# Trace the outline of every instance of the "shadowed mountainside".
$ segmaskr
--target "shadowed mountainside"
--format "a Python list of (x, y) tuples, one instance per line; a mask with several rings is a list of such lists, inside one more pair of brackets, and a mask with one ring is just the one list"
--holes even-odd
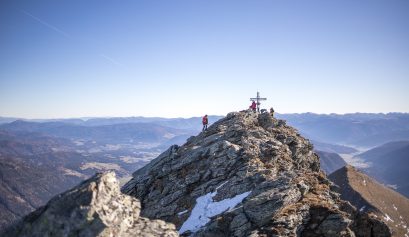
[(401, 141), (399, 142), (393, 142), (385, 144), (358, 155), (358, 157), (370, 163), (370, 166), (364, 169), (366, 173), (375, 178), (380, 182), (389, 185), (394, 188), (400, 193), (409, 198), (409, 169), (408, 171), (409, 163), (409, 141)]
[(347, 164), (342, 157), (335, 153), (326, 152), (322, 151), (316, 151), (320, 158), (321, 169), (328, 175), (337, 170), (343, 167)]
[(359, 171), (355, 168), (348, 165), (329, 175), (329, 178), (340, 187), (341, 198), (350, 202), (361, 212), (368, 212), (383, 218), (386, 223), (393, 231), (393, 236), (399, 237), (409, 235), (409, 199), (394, 191), (380, 184), (368, 176)]
[(63, 162), (57, 158), (59, 157), (51, 155), (55, 152), (51, 149), (56, 146), (63, 147), (62, 142), (64, 141), (37, 134), (29, 134), (27, 137), (0, 131), (0, 230), (4, 227), (42, 205), (53, 196), (58, 193), (70, 188), (87, 176), (82, 174), (76, 175), (64, 175), (64, 170), (57, 163)]

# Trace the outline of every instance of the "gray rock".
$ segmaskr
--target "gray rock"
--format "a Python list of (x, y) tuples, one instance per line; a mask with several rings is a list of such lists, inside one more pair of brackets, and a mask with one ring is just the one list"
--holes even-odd
[(140, 202), (135, 198), (122, 194), (119, 189), (119, 184), (115, 177), (115, 173), (111, 172), (102, 174), (98, 174), (80, 184), (76, 187), (51, 199), (46, 205), (28, 215), (21, 221), (7, 230), (0, 236), (14, 236), (19, 237), (28, 236), (32, 237), (49, 236), (115, 236), (178, 236), (174, 225), (165, 222), (161, 220), (149, 220), (148, 218), (140, 217)]
[(331, 214), (327, 216), (323, 222), (319, 225), (318, 229), (318, 233), (319, 233), (326, 237), (331, 237), (340, 236), (340, 233), (345, 232), (350, 232), (348, 231), (347, 230), (348, 226), (350, 225), (352, 221), (346, 218), (341, 214), (339, 213), (334, 213), (336, 214)]
[(268, 113), (263, 113), (258, 116), (258, 122), (260, 126), (267, 130), (273, 127), (273, 122), (274, 124), (273, 117)]
[(305, 196), (308, 192), (310, 188), (308, 185), (307, 185), (302, 181), (296, 185), (298, 186), (298, 187), (300, 191), (302, 196)]

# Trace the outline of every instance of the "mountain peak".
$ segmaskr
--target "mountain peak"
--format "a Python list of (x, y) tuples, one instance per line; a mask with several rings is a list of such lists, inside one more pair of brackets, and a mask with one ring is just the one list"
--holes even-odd
[(320, 170), (318, 157), (313, 151), (312, 144), (298, 133), (293, 127), (287, 126), (283, 120), (278, 120), (265, 113), (259, 114), (247, 111), (229, 113), (225, 118), (214, 123), (208, 130), (188, 139), (183, 146), (172, 146), (146, 166), (133, 174), (133, 179), (123, 187), (123, 192), (136, 197), (141, 200), (143, 208), (142, 215), (150, 218), (161, 219), (175, 224), (182, 235), (192, 234), (196, 236), (289, 236), (297, 235), (310, 236), (354, 236), (354, 232), (372, 233), (374, 226), (381, 226), (377, 231), (384, 236), (390, 236), (389, 230), (381, 220), (361, 214), (347, 203), (339, 199), (339, 195), (332, 191), (333, 185)]

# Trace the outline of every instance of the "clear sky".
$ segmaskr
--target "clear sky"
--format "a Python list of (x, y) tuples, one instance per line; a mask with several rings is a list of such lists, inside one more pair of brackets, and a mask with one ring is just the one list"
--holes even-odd
[(0, 116), (12, 116), (30, 118), (54, 118), (100, 116), (140, 116), (187, 117), (201, 115), (205, 113), (223, 115), (231, 111), (245, 109), (250, 105), (249, 98), (255, 96), (257, 90), (268, 99), (262, 106), (273, 106), (278, 113), (409, 112), (409, 0), (309, 0), (229, 1), (213, 0), (81, 1), (28, 1), (1, 0), (0, 5)]

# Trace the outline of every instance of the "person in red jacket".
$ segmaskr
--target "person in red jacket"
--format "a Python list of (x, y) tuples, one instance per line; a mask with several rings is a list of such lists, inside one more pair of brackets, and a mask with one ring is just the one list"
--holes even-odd
[(203, 128), (202, 131), (206, 131), (207, 129), (208, 122), (208, 118), (206, 114), (202, 119)]
[(251, 106), (250, 104), (250, 109), (254, 111), (255, 112), (257, 107), (256, 103), (253, 99)]

